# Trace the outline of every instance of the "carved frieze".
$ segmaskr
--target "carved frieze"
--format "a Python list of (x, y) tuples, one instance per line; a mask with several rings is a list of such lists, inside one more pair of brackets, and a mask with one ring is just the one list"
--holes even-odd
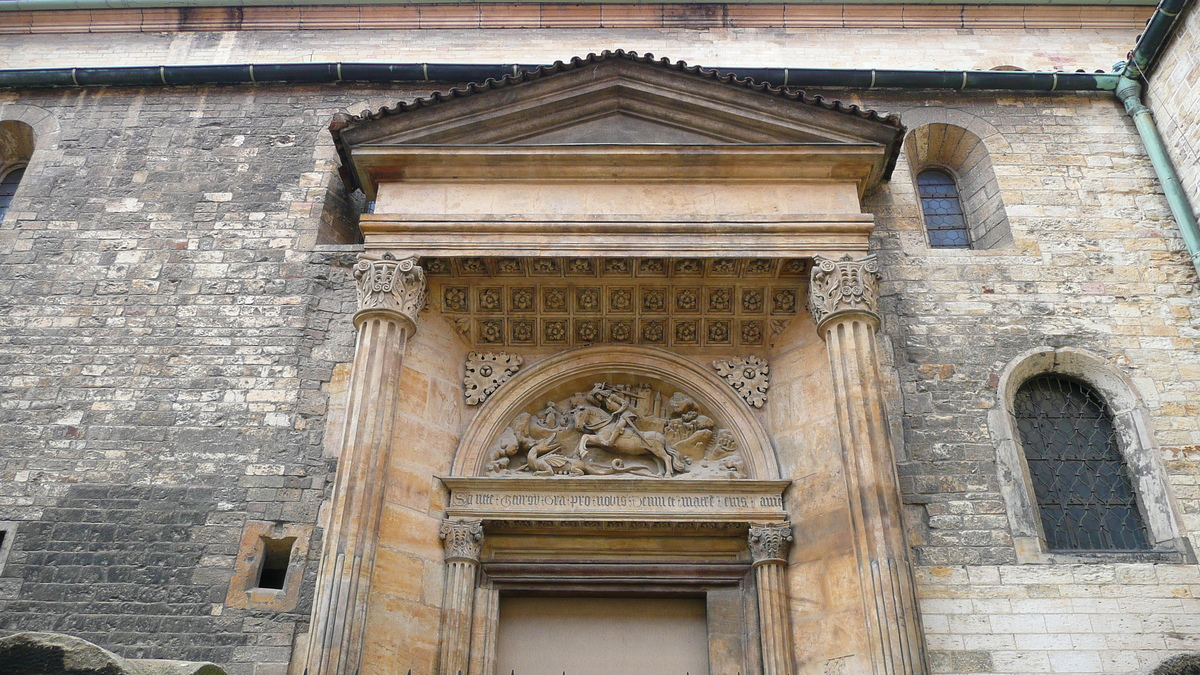
[(359, 310), (385, 309), (397, 312), (414, 322), (418, 314), (425, 306), (427, 297), (424, 270), (416, 264), (416, 258), (398, 259), (388, 251), (378, 258), (368, 257), (364, 254), (354, 268)]
[(477, 405), (482, 403), (501, 385), (518, 372), (523, 360), (521, 356), (499, 352), (470, 352), (465, 363), (464, 394), (468, 405)]
[(765, 347), (796, 314), (802, 280), (807, 271), (807, 260), (718, 258), (712, 259), (618, 258), (431, 258), (425, 262), (433, 289), (433, 308), (451, 320), (470, 345), (482, 349), (527, 346), (559, 348), (590, 344), (640, 344), (671, 347)]
[(457, 518), (444, 520), (440, 525), (439, 535), (443, 542), (446, 561), (460, 560), (478, 562), (482, 545), (483, 533), (482, 521), (478, 519), (462, 519)]
[(744, 462), (734, 433), (721, 427), (694, 399), (681, 391), (666, 391), (649, 383), (634, 385), (595, 382), (591, 388), (557, 400), (547, 401), (542, 408), (518, 414), (497, 440), (488, 457), (485, 470), (488, 475), (579, 476), (618, 475), (700, 478), (746, 478)]
[(840, 312), (852, 311), (863, 312), (877, 317), (878, 285), (881, 278), (875, 256), (871, 255), (856, 261), (848, 255), (837, 261), (817, 256), (811, 275), (809, 306), (810, 312), (819, 326), (831, 316)]
[(757, 524), (750, 527), (748, 535), (748, 541), (753, 561), (756, 565), (765, 562), (785, 562), (791, 544), (794, 539), (791, 524)]
[(766, 360), (752, 355), (726, 360), (713, 360), (713, 366), (717, 372), (747, 403), (756, 408), (760, 408), (766, 403), (769, 384), (769, 366)]

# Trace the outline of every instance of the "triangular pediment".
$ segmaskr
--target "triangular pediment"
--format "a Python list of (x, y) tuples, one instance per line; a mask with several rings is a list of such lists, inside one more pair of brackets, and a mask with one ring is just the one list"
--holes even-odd
[(706, 134), (696, 130), (664, 123), (659, 120), (644, 118), (621, 110), (592, 119), (578, 120), (561, 127), (544, 131), (520, 140), (520, 144), (535, 145), (579, 144), (625, 144), (629, 145), (648, 144), (697, 145), (726, 144), (730, 140)]
[[(898, 119), (795, 91), (722, 75), (713, 71), (624, 52), (604, 52), (456, 89), (359, 116), (340, 115), (330, 126), (352, 183), (372, 194), (378, 182), (406, 174), (406, 168), (388, 159), (387, 148), (422, 146), (567, 146), (590, 145), (637, 146), (811, 146), (829, 153), (841, 148), (854, 155), (860, 191), (890, 175), (904, 130)], [(404, 162), (412, 162), (412, 152), (406, 152)]]

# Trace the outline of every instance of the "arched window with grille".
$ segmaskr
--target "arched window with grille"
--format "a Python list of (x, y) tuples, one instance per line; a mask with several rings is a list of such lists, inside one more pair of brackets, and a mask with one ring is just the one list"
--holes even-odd
[(954, 177), (947, 172), (939, 169), (926, 169), (917, 174), (917, 184), (930, 247), (935, 248), (954, 248), (969, 249), (971, 245), (968, 227), (960, 198), (958, 187)]
[(1056, 374), (1044, 374), (1029, 379), (1017, 390), (1013, 402), (1013, 413), (1032, 484), (1047, 549), (1051, 551), (1131, 551), (1150, 549), (1144, 524), (1112, 415), (1105, 402), (1094, 389), (1081, 381)]

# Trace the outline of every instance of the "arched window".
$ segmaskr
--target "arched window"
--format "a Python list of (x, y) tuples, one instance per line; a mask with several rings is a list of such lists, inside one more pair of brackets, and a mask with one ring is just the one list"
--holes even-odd
[(1055, 374), (1044, 374), (1029, 379), (1018, 389), (1013, 400), (1013, 412), (1039, 512), (1047, 551), (1120, 551), (1149, 549), (1146, 530), (1110, 411), (1096, 391), (1079, 380)]
[(968, 228), (955, 179), (947, 172), (937, 169), (926, 169), (917, 174), (917, 184), (930, 245), (933, 248), (970, 248)]
[(24, 167), (10, 171), (0, 179), (0, 221), (6, 215), (15, 193), (24, 173)]

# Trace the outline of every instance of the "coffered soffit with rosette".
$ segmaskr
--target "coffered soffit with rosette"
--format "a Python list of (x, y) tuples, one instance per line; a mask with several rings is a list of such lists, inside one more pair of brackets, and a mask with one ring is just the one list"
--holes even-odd
[(865, 250), (874, 220), (860, 208), (861, 194), (889, 177), (904, 129), (896, 118), (672, 63), (618, 52), (577, 59), (354, 117), (342, 115), (331, 124), (349, 185), (362, 188), (377, 207), (360, 221), (367, 248), (404, 248), (420, 256), (512, 255), (516, 256), (633, 255), (807, 258), (822, 252)]

